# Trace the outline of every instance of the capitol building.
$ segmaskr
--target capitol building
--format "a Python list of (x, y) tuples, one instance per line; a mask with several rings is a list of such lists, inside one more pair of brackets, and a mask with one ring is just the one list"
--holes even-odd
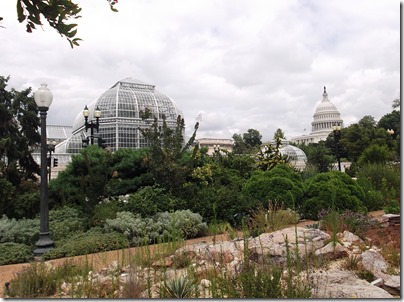
[(303, 135), (291, 138), (289, 141), (291, 143), (302, 144), (317, 143), (322, 140), (326, 140), (328, 136), (333, 130), (333, 126), (339, 126), (343, 129), (343, 121), (340, 116), (340, 112), (339, 112), (334, 104), (328, 99), (328, 95), (325, 86), (324, 88), (323, 99), (317, 107), (313, 116), (313, 120), (311, 124), (311, 132), (307, 135)]

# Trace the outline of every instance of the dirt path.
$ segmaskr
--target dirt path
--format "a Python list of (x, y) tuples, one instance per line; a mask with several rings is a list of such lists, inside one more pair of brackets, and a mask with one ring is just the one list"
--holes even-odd
[[(95, 271), (105, 267), (112, 263), (112, 261), (116, 260), (120, 263), (126, 263), (127, 260), (137, 254), (145, 251), (145, 248), (139, 247), (134, 247), (129, 249), (92, 254), (67, 258), (63, 258), (47, 261), (53, 265), (61, 265), (68, 259), (69, 259), (76, 263), (82, 263), (87, 262), (91, 263)], [(18, 264), (0, 266), (0, 298), (2, 298), (4, 293), (4, 287), (5, 283), (13, 279), (16, 273), (20, 271), (25, 267), (29, 265), (29, 263), (22, 263)], [(202, 237), (185, 241), (186, 246), (196, 243), (205, 241), (209, 243), (213, 242), (214, 236), (205, 236), (207, 237)], [(215, 240), (220, 241), (230, 240), (227, 234), (222, 234), (220, 235), (216, 235)], [(298, 226), (304, 227), (311, 224), (316, 223), (316, 221), (307, 220), (299, 222)], [(370, 216), (374, 217), (384, 215), (383, 210), (369, 213)], [(159, 246), (150, 246), (150, 252), (153, 252)], [(237, 235), (242, 238), (242, 231)]]

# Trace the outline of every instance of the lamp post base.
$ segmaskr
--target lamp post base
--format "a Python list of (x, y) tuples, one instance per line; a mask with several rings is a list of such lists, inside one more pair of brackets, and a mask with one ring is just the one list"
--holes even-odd
[(34, 253), (35, 256), (41, 256), (54, 248), (54, 243), (51, 239), (49, 235), (49, 232), (45, 233), (40, 233), (40, 237), (36, 244), (36, 248), (33, 253)]

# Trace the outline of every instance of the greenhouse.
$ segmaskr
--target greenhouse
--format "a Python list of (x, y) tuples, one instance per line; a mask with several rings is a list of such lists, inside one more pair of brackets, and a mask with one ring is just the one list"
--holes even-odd
[[(171, 98), (155, 89), (155, 85), (145, 83), (141, 81), (130, 78), (125, 78), (115, 84), (105, 92), (95, 101), (88, 105), (88, 119), (89, 123), (93, 123), (96, 119), (96, 109), (100, 111), (99, 124), (99, 131), (94, 131), (94, 137), (95, 145), (100, 138), (110, 150), (114, 151), (120, 148), (130, 148), (134, 149), (146, 147), (147, 144), (139, 129), (145, 129), (150, 127), (156, 117), (161, 125), (164, 117), (169, 127), (175, 128), (178, 115), (184, 116), (175, 103)], [(79, 153), (83, 146), (83, 140), (86, 140), (91, 135), (91, 131), (85, 127), (85, 119), (83, 112), (79, 112), (73, 124), (72, 135), (65, 141), (59, 144), (56, 148), (56, 153)], [(146, 118), (142, 118), (142, 113), (148, 113)]]

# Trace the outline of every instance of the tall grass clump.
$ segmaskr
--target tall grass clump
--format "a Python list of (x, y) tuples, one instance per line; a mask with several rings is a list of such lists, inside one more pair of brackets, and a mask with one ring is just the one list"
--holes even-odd
[(272, 232), (281, 229), (290, 225), (298, 223), (299, 219), (298, 213), (290, 209), (283, 209), (281, 204), (274, 202), (270, 201), (267, 208), (261, 206), (256, 210), (252, 212), (251, 217), (249, 224), (249, 228), (253, 237), (259, 236), (261, 233)]
[(15, 275), (15, 277), (11, 280), (5, 293), (8, 297), (15, 298), (43, 298), (51, 296), (55, 297), (59, 293), (61, 284), (65, 281), (69, 281), (78, 276), (85, 277), (92, 268), (88, 265), (77, 265), (70, 261), (65, 261), (62, 265), (54, 267), (44, 262), (32, 262)]

